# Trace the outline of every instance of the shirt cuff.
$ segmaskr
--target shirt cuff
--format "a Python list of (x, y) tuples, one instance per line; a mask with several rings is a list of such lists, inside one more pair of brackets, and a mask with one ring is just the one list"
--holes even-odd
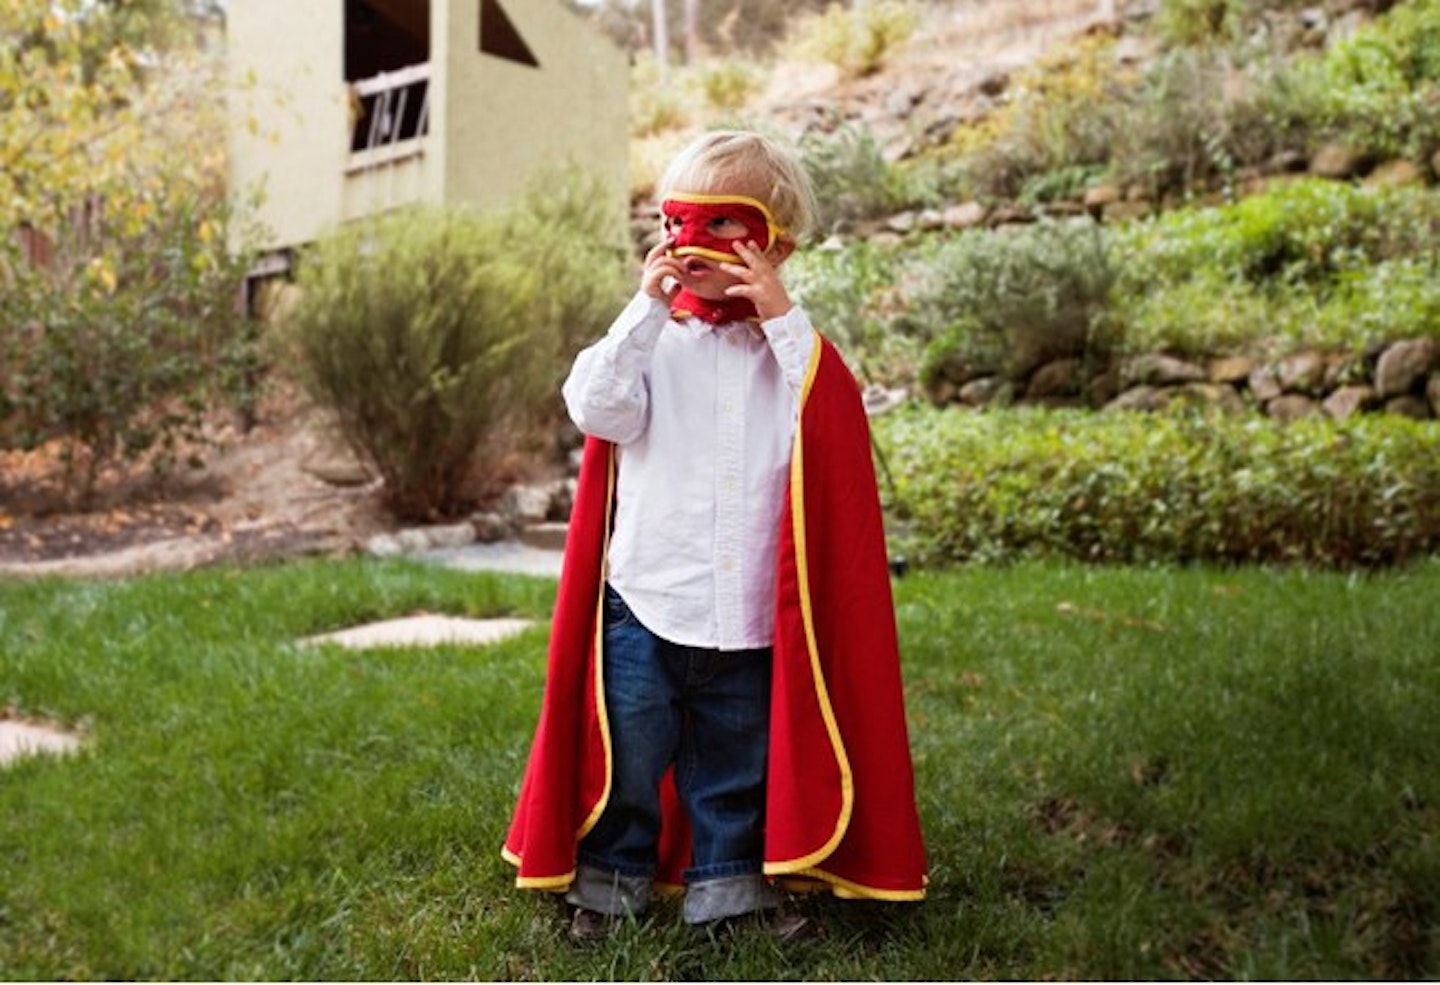
[(817, 334), (811, 323), (807, 313), (798, 305), (793, 305), (786, 314), (764, 321), (761, 326), (784, 377), (791, 388), (798, 393), (803, 384), (811, 355), (817, 339)]

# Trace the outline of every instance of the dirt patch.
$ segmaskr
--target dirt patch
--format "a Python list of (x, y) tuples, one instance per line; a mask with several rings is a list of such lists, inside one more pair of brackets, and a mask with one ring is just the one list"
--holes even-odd
[(359, 549), (372, 535), (394, 529), (394, 521), (379, 503), (379, 487), (329, 433), (319, 416), (291, 392), (275, 392), (261, 406), (261, 424), (243, 431), (231, 420), (211, 425), (205, 446), (187, 450), (200, 467), (178, 466), (167, 475), (155, 476), (147, 469), (102, 475), (92, 502), (82, 510), (67, 505), (58, 479), (59, 459), (52, 450), (0, 454), (0, 576), (117, 576), (227, 562), (251, 562), (311, 554), (345, 554)]

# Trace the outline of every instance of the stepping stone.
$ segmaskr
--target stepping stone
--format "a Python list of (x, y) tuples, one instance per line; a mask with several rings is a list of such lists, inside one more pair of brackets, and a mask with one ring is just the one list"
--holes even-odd
[(563, 551), (557, 548), (547, 549), (515, 540), (490, 543), (477, 543), (465, 546), (432, 550), (419, 555), (421, 559), (447, 567), (465, 571), (490, 571), (546, 577), (558, 577), (562, 567)]
[(508, 638), (534, 625), (532, 620), (514, 618), (474, 619), (423, 614), (414, 616), (363, 625), (332, 633), (307, 638), (301, 642), (307, 645), (331, 643), (352, 649), (387, 647), (424, 647), (448, 644), (483, 646)]
[(23, 757), (41, 754), (60, 755), (68, 754), (78, 750), (81, 743), (77, 737), (52, 726), (0, 718), (0, 768)]

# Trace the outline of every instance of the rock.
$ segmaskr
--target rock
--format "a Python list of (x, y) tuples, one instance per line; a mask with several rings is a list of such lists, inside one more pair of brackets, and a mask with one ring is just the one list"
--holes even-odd
[(1406, 394), (1388, 399), (1383, 406), (1386, 413), (1408, 417), (1419, 420), (1426, 420), (1432, 417), (1431, 406), (1427, 399), (1411, 394)]
[(1320, 412), (1320, 405), (1312, 398), (1299, 394), (1289, 393), (1277, 397), (1266, 404), (1266, 412), (1271, 418), (1283, 422), (1288, 422), (1301, 418), (1315, 415)]
[(556, 522), (548, 522), (528, 525), (520, 529), (519, 538), (521, 542), (537, 549), (563, 551), (569, 524)]
[(1435, 372), (1430, 375), (1427, 381), (1426, 391), (1428, 400), (1435, 415), (1440, 417), (1440, 372)]
[(1010, 87), (1010, 76), (1001, 70), (991, 73), (981, 80), (977, 87), (978, 91), (983, 95), (993, 98), (1000, 96)]
[(1103, 406), (1103, 411), (1123, 411), (1127, 410), (1156, 411), (1163, 409), (1168, 401), (1163, 388), (1143, 384), (1128, 388)]
[(366, 543), (366, 552), (370, 555), (377, 558), (388, 558), (401, 556), (405, 553), (405, 549), (394, 535), (388, 534), (379, 534), (370, 538)]
[(1323, 400), (1322, 407), (1326, 414), (1336, 420), (1344, 420), (1367, 409), (1374, 404), (1376, 398), (1374, 388), (1366, 385), (1347, 385), (1339, 388)]
[(408, 554), (413, 553), (419, 553), (429, 549), (431, 544), (427, 531), (423, 528), (407, 528), (399, 531), (393, 535), (394, 540), (399, 547), (402, 553)]
[(426, 549), (468, 546), (476, 540), (476, 529), (470, 521), (452, 524), (432, 526), (423, 529), (427, 544)]
[(1309, 171), (1316, 176), (1338, 180), (1347, 180), (1358, 174), (1364, 164), (1363, 153), (1347, 145), (1331, 142), (1321, 146), (1310, 159)]
[(926, 396), (934, 406), (943, 407), (955, 401), (961, 389), (955, 382), (943, 376), (937, 376), (927, 385)]
[(510, 488), (502, 498), (501, 509), (519, 523), (536, 523), (545, 521), (549, 513), (552, 491), (548, 487), (537, 485), (518, 485)]
[(1435, 368), (1440, 357), (1440, 346), (1430, 338), (1403, 340), (1386, 348), (1379, 358), (1376, 367), (1374, 384), (1378, 398), (1384, 399), (1408, 393)]
[(892, 411), (903, 404), (909, 395), (905, 388), (887, 388), (874, 383), (866, 386), (862, 394), (862, 401), (867, 417), (876, 417)]
[(1003, 396), (1013, 396), (1013, 386), (999, 376), (988, 376), (972, 380), (960, 387), (957, 395), (960, 402), (970, 406), (979, 407), (997, 403), (1009, 403)]
[(974, 228), (984, 225), (988, 216), (988, 211), (986, 207), (975, 200), (947, 207), (942, 214), (942, 222), (947, 228), (964, 230)]
[(1112, 203), (1104, 207), (1102, 215), (1105, 222), (1121, 222), (1144, 218), (1152, 214), (1154, 210), (1151, 202), (1147, 200), (1128, 200)]
[(1246, 381), (1254, 369), (1254, 360), (1247, 356), (1228, 356), (1214, 359), (1209, 364), (1207, 368), (1207, 375), (1210, 382), (1222, 384), (1239, 384)]
[(1278, 382), (1283, 391), (1301, 393), (1314, 396), (1321, 390), (1326, 374), (1327, 364), (1324, 355), (1313, 351), (1304, 351), (1284, 357), (1275, 368)]
[(993, 227), (1034, 223), (1038, 217), (1029, 209), (1015, 203), (1006, 203), (998, 206), (988, 217), (988, 224)]
[(1385, 162), (1374, 169), (1364, 180), (1365, 185), (1373, 187), (1398, 187), (1424, 184), (1424, 177), (1419, 167), (1410, 161), (1401, 159)]
[(1257, 366), (1248, 377), (1247, 384), (1254, 397), (1263, 403), (1279, 397), (1283, 393), (1273, 368), (1269, 366)]
[(1433, 177), (1440, 178), (1440, 150), (1437, 150), (1430, 159), (1430, 165)]
[(1229, 414), (1237, 414), (1245, 412), (1247, 408), (1244, 400), (1232, 385), (1205, 382), (1203, 383), (1188, 383), (1171, 389), (1166, 400), (1167, 406), (1179, 404), (1217, 409)]
[(1102, 210), (1106, 206), (1119, 202), (1123, 200), (1123, 194), (1120, 188), (1111, 184), (1102, 184), (1086, 190), (1083, 197), (1083, 203), (1086, 208), (1095, 211)]
[(1160, 353), (1152, 353), (1138, 356), (1126, 361), (1122, 368), (1121, 377), (1126, 384), (1146, 384), (1156, 386), (1165, 386), (1204, 381), (1208, 378), (1206, 372), (1194, 364)]
[(509, 538), (514, 533), (514, 528), (508, 519), (501, 513), (490, 511), (474, 513), (469, 521), (477, 541), (484, 543), (492, 543)]
[(890, 231), (902, 234), (908, 234), (916, 228), (918, 217), (916, 212), (908, 211), (889, 217), (885, 222), (885, 227)]
[(1078, 358), (1067, 358), (1048, 362), (1038, 368), (1031, 377), (1025, 392), (1025, 399), (1031, 401), (1049, 400), (1062, 397), (1074, 397), (1080, 392), (1082, 363)]

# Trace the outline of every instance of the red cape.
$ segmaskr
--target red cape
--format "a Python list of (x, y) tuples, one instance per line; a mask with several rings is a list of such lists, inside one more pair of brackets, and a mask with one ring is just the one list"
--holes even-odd
[[(779, 546), (773, 664), (764, 871), (789, 883), (819, 881), (843, 897), (917, 901), (924, 896), (926, 862), (915, 801), (888, 568), (868, 428), (857, 385), (833, 345), (821, 337), (814, 349), (802, 394)], [(518, 887), (564, 891), (574, 879), (577, 843), (601, 817), (610, 786), (610, 738), (601, 682), (603, 665), (600, 607), (614, 488), (614, 446), (591, 437), (586, 443), (550, 639), (547, 678), (540, 719), (503, 855), (518, 868)], [(657, 883), (678, 885), (689, 860), (688, 825), (667, 773)]]

